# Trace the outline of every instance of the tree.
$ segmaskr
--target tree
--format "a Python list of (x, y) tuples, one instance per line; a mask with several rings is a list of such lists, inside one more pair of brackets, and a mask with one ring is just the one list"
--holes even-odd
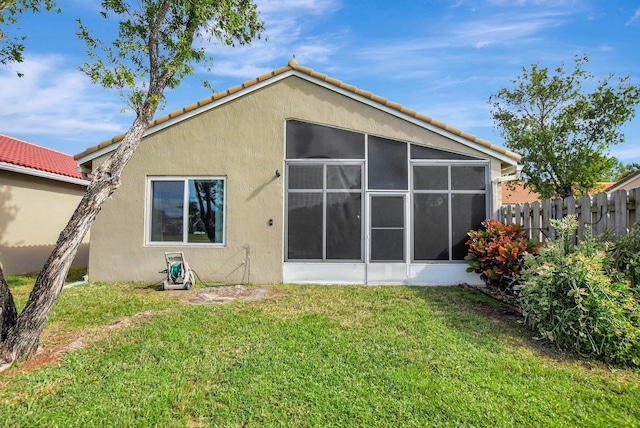
[[(7, 362), (29, 355), (37, 349), (39, 338), (50, 312), (62, 289), (67, 272), (81, 242), (106, 199), (118, 188), (123, 170), (138, 146), (164, 96), (164, 89), (177, 87), (182, 78), (194, 72), (193, 64), (210, 61), (203, 46), (194, 47), (196, 40), (216, 38), (227, 45), (246, 44), (259, 37), (264, 28), (255, 4), (250, 0), (103, 0), (101, 14), (104, 18), (117, 17), (118, 35), (109, 46), (101, 44), (79, 20), (78, 34), (85, 42), (91, 62), (85, 63), (81, 68), (94, 82), (106, 88), (116, 88), (127, 91), (126, 100), (136, 113), (133, 123), (112, 155), (93, 171), (92, 179), (85, 194), (59, 238), (37, 279), (25, 307), (11, 326), (4, 318), (0, 331), (7, 332), (3, 340), (2, 356)], [(15, 308), (10, 294), (2, 304)]]
[(495, 124), (507, 147), (522, 156), (524, 184), (543, 198), (564, 197), (586, 193), (595, 188), (597, 182), (607, 180), (618, 160), (608, 154), (608, 146), (625, 141), (620, 129), (624, 123), (634, 117), (636, 107), (640, 101), (640, 87), (630, 84), (629, 76), (619, 79), (617, 86), (611, 84), (612, 75), (602, 79), (591, 93), (583, 93), (582, 84), (593, 80), (593, 76), (582, 68), (588, 61), (588, 55), (575, 57), (575, 68), (571, 74), (566, 73), (562, 63), (551, 76), (547, 68), (541, 68), (535, 63), (530, 69), (522, 68), (522, 75), (511, 82), (515, 85), (512, 89), (503, 88), (489, 98)]
[(614, 168), (613, 173), (611, 177), (613, 181), (618, 181), (639, 170), (640, 170), (640, 163), (633, 162), (628, 164), (624, 164), (619, 161)]
[[(12, 63), (18, 63), (23, 61), (24, 43), (27, 36), (13, 37), (4, 32), (3, 28), (17, 24), (20, 20), (21, 16), (28, 10), (35, 12), (39, 12), (43, 9), (47, 11), (56, 10), (59, 14), (61, 9), (58, 9), (54, 0), (0, 0), (0, 63), (6, 65)], [(22, 74), (18, 73), (19, 77)]]

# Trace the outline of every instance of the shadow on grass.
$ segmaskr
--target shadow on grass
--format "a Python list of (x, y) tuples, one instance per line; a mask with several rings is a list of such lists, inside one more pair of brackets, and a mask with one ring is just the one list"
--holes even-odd
[(489, 349), (495, 346), (495, 338), (499, 337), (516, 347), (523, 347), (535, 353), (558, 363), (579, 363), (588, 368), (599, 362), (572, 353), (559, 350), (551, 343), (537, 338), (535, 333), (525, 326), (523, 316), (512, 306), (473, 289), (460, 286), (452, 287), (438, 287), (437, 291), (429, 287), (413, 287), (419, 297), (435, 305), (448, 326), (454, 328), (465, 336), (471, 345)]

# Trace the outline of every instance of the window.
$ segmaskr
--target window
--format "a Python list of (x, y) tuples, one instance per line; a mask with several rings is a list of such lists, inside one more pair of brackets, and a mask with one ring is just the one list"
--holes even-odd
[(289, 119), (286, 123), (286, 165), (285, 260), (307, 262), (366, 261), (385, 263), (447, 261), (462, 260), (466, 254), (467, 231), (478, 228), (488, 214), (489, 198), (489, 163), (488, 159), (358, 132)]
[(337, 164), (330, 162), (304, 163), (288, 164), (287, 177), (287, 260), (362, 260), (362, 163), (347, 163)]
[(225, 179), (220, 177), (199, 177), (195, 178), (155, 177), (149, 179), (150, 205), (150, 211), (148, 242), (153, 243), (220, 244), (224, 244), (225, 218)]
[(487, 169), (485, 165), (443, 164), (423, 164), (415, 163), (413, 167), (413, 261), (444, 260), (463, 260), (466, 252), (467, 231), (479, 228), (481, 223), (487, 216)]

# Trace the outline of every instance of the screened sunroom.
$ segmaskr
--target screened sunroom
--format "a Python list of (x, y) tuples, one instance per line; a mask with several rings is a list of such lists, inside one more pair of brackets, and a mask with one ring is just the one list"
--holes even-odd
[(286, 122), (284, 276), (284, 282), (396, 284), (428, 284), (447, 281), (447, 277), (464, 277), (467, 231), (477, 228), (490, 213), (490, 160), (363, 133), (295, 120)]

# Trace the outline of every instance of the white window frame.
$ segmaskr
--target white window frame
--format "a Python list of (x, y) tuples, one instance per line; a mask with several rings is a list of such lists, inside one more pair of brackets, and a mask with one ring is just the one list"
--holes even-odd
[[(213, 247), (226, 247), (227, 237), (227, 176), (148, 176), (146, 186), (145, 238), (145, 245), (161, 247), (164, 246)], [(216, 243), (211, 242), (201, 243), (192, 243), (188, 242), (188, 226), (185, 221), (189, 215), (188, 211), (189, 209), (188, 199), (189, 195), (189, 181), (194, 181), (197, 180), (222, 180), (223, 184), (223, 224), (222, 243)], [(153, 195), (152, 194), (152, 183), (161, 181), (183, 181), (184, 185), (183, 224), (183, 241), (151, 241)]]

